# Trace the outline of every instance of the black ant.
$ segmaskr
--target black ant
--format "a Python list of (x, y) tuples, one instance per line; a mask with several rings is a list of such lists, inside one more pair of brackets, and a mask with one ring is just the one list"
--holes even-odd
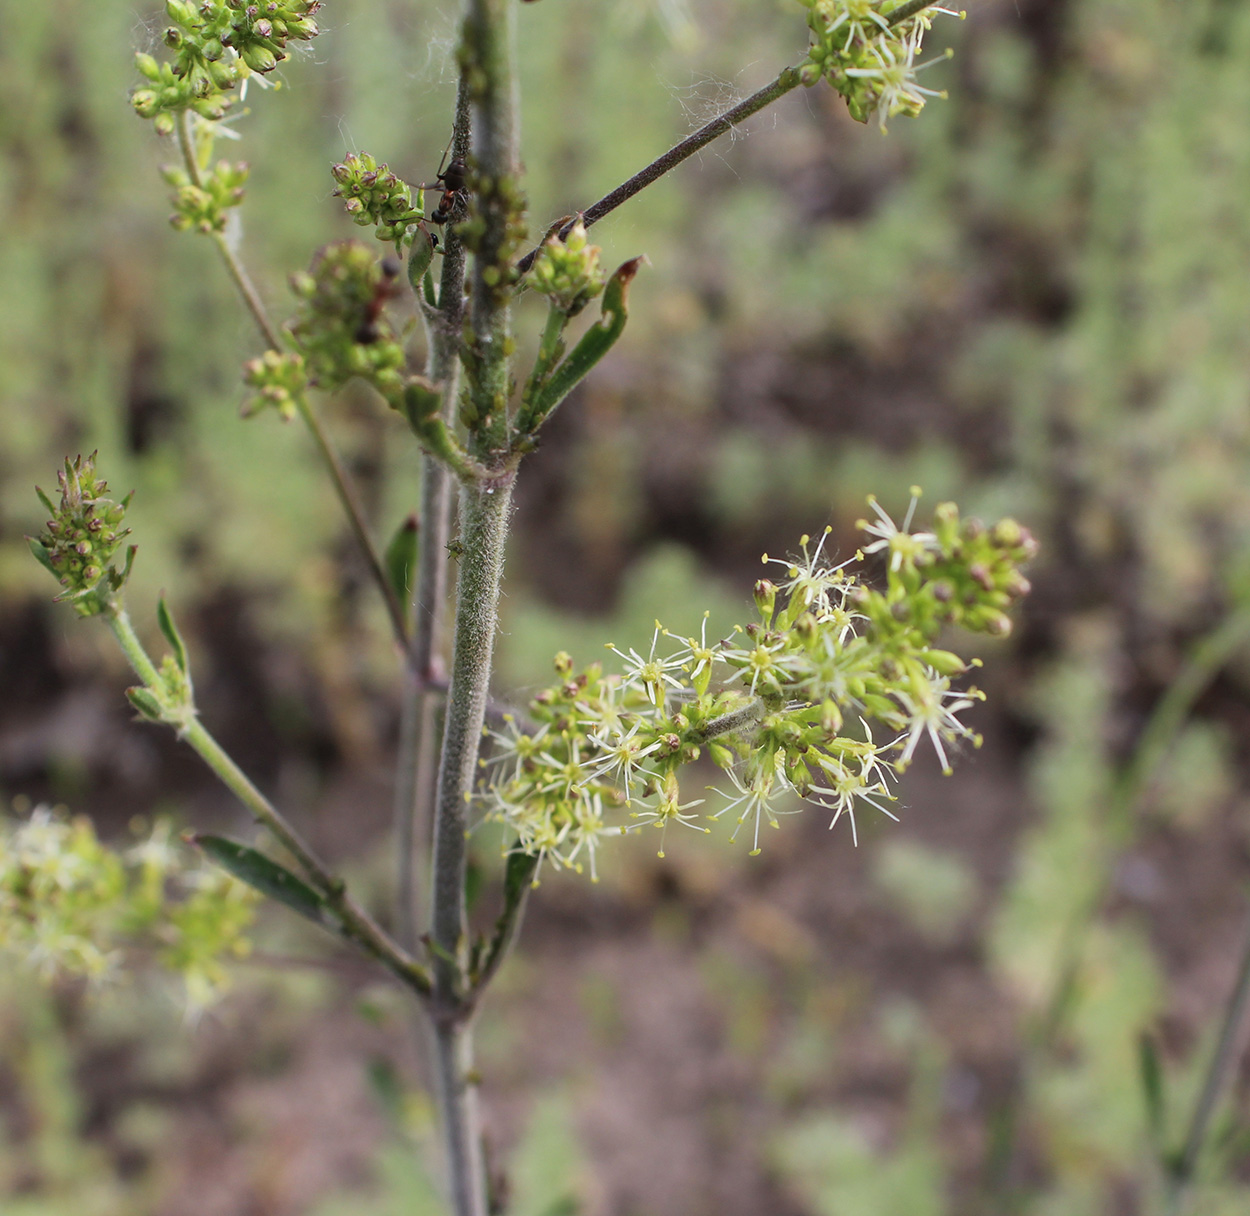
[[(443, 193), (438, 205), (430, 215), (430, 221), (437, 225), (443, 225), (450, 219), (467, 190), (468, 180), (468, 171), (464, 160), (459, 157), (453, 158), (449, 164), (445, 162), (451, 148), (450, 140), (441, 158), (439, 169), (436, 175), (436, 184), (442, 187)], [(423, 184), (419, 189), (435, 188)]]
[(355, 342), (362, 345), (371, 345), (379, 340), (381, 332), (378, 322), (387, 303), (399, 294), (398, 279), (401, 267), (399, 262), (394, 256), (387, 256), (382, 259), (380, 267), (381, 277), (374, 289), (373, 295), (366, 303), (364, 315), (353, 336)]

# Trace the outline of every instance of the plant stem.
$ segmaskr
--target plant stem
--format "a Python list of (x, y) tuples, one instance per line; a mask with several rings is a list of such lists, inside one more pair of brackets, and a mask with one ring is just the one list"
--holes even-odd
[(728, 712), (706, 723), (701, 732), (701, 738), (707, 740), (748, 727), (758, 721), (765, 709), (764, 699), (757, 697), (740, 708)]
[[(784, 68), (775, 80), (701, 127), (581, 213), (568, 220), (559, 230), (560, 240), (566, 239), (578, 219), (588, 228), (711, 142), (799, 85), (798, 66)], [(940, 0), (909, 0), (886, 16), (887, 23), (892, 26), (936, 4)], [(521, 275), (528, 271), (540, 250), (536, 248), (519, 260), (517, 268)]]
[[(370, 534), (363, 507), (351, 479), (331, 443), (329, 436), (305, 395), (301, 393), (295, 398), (299, 414), (312, 435), (319, 454), (328, 472), (357, 544), (365, 558), (370, 574), (383, 596), (396, 640), (403, 649), (408, 647), (407, 623), (397, 595), (386, 574), (383, 562)], [(212, 237), (228, 273), (267, 346), (280, 353), (284, 347), (279, 331), (273, 322), (244, 264), (224, 233), (212, 232)], [(176, 131), (185, 166), (193, 183), (202, 188), (203, 178), (196, 153), (190, 111), (180, 113)]]
[[(397, 920), (399, 939), (406, 949), (415, 950), (421, 927), (419, 888), (437, 781), (437, 699), (432, 684), (443, 678), (442, 661), (447, 609), (448, 553), (453, 507), (453, 477), (443, 461), (422, 452), (421, 508), (422, 532), (413, 597), (415, 627), (403, 693), (396, 783), (395, 826), (398, 857)], [(430, 330), (430, 347), (425, 374), (430, 381), (442, 386), (441, 416), (447, 425), (452, 425), (459, 388), (459, 347), (464, 308), (465, 250), (454, 223), (447, 224), (438, 305)], [(468, 89), (462, 74), (458, 88), (451, 157), (463, 161), (468, 152), (471, 125)]]
[(1239, 609), (1197, 644), (1184, 667), (1155, 705), (1130, 758), (1111, 785), (1104, 825), (1109, 838), (1102, 844), (1105, 855), (1102, 876), (1070, 915), (1060, 937), (1055, 964), (1042, 1010), (1022, 1054), (1015, 1079), (999, 1113), (1003, 1129), (990, 1164), (986, 1192), (995, 1209), (1008, 1200), (1014, 1163), (1016, 1127), (1031, 1079), (1063, 1030), (1078, 976), (1088, 927), (1105, 899), (1110, 880), (1111, 854), (1131, 829), (1132, 817), (1146, 788), (1166, 758), (1200, 694), (1250, 635), (1250, 609)]
[[(800, 82), (797, 67), (787, 67), (773, 81), (694, 132), (581, 213), (581, 221), (588, 228), (717, 138), (798, 86)], [(529, 270), (539, 251), (537, 247), (520, 259), (516, 268), (522, 274)], [(575, 217), (563, 225), (559, 233), (561, 240), (566, 239), (579, 218)]]
[(510, 472), (486, 484), (464, 488), (461, 493), (460, 561), (458, 582), (454, 651), (447, 705), (435, 822), (432, 924), (433, 940), (441, 956), (435, 966), (440, 996), (453, 999), (459, 971), (454, 963), (466, 935), (464, 879), (466, 854), (466, 807), (475, 781), (497, 626), (497, 610), (513, 477)]
[(482, 1146), (476, 1079), (473, 1063), (471, 1023), (458, 1021), (443, 1023), (435, 1021), (433, 1028), (436, 1087), (447, 1149), (447, 1167), (452, 1211), (458, 1216), (487, 1216), (485, 1167)]
[[(344, 887), (298, 832), (251, 781), (198, 720), (193, 706), (187, 705), (183, 711), (166, 719), (262, 826), (299, 862), (309, 880), (316, 886), (339, 923), (342, 934), (396, 975), (404, 984), (424, 997), (433, 990), (428, 973), (405, 951), (400, 948), (345, 891)], [(118, 605), (105, 617), (132, 666), (146, 686), (159, 694), (165, 682), (139, 641), (125, 608)]]
[(889, 13), (885, 15), (889, 25), (894, 25), (920, 12), (937, 4), (940, 0), (907, 0)]
[(1250, 925), (1248, 925), (1236, 981), (1227, 1005), (1220, 1035), (1195, 1106), (1181, 1155), (1171, 1174), (1166, 1212), (1168, 1216), (1180, 1216), (1184, 1211), (1208, 1130), (1222, 1093), (1235, 1070), (1239, 1032), (1250, 1004)]
[(462, 947), (468, 935), (465, 883), (467, 847), (466, 811), (475, 779), (490, 678), (513, 475), (511, 471), (490, 482), (461, 489), (460, 538), (462, 549), (458, 578), (455, 637), (434, 824), (432, 894), (432, 935), (435, 951), (435, 1027), (442, 1115), (455, 1216), (485, 1216), (485, 1194), (476, 1103), (464, 1071), (472, 1051), (462, 988)]

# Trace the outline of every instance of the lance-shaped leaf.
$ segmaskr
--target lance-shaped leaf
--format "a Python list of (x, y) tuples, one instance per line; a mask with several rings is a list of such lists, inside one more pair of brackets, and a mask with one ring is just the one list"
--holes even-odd
[(294, 874), (256, 849), (230, 838), (203, 834), (194, 834), (188, 838), (213, 861), (236, 878), (315, 923), (327, 927), (333, 927), (326, 916), (326, 902), (320, 894)]
[(186, 647), (174, 621), (172, 614), (163, 595), (159, 598), (157, 614), (159, 626), (162, 633), (171, 647), (171, 652), (180, 672), (185, 676), (188, 670), (188, 664)]
[(486, 985), (507, 954), (519, 930), (528, 896), (540, 858), (538, 854), (514, 852), (508, 854), (504, 876), (503, 907), (489, 943), (481, 942), (471, 969), (475, 987), (480, 989)]
[(570, 353), (535, 392), (517, 419), (517, 430), (521, 436), (529, 435), (539, 427), (569, 393), (609, 351), (623, 332), (628, 316), (627, 300), (629, 287), (644, 259), (640, 257), (626, 262), (613, 274), (604, 291), (600, 320), (590, 327)]
[(27, 537), (27, 543), (33, 555), (45, 569), (55, 577), (60, 577), (58, 572), (52, 563), (47, 549), (41, 542), (32, 537)]
[(419, 547), (419, 522), (415, 513), (410, 513), (400, 525), (389, 542), (384, 557), (387, 576), (401, 603), (409, 604), (413, 589), (413, 574), (416, 567)]
[(1156, 1044), (1151, 1035), (1144, 1033), (1139, 1037), (1138, 1052), (1139, 1076), (1145, 1108), (1147, 1128), (1156, 1147), (1160, 1147), (1164, 1138), (1166, 1114), (1163, 1071)]
[(434, 243), (426, 226), (422, 223), (417, 226), (407, 264), (408, 280), (414, 291), (422, 291), (422, 285), (433, 259)]

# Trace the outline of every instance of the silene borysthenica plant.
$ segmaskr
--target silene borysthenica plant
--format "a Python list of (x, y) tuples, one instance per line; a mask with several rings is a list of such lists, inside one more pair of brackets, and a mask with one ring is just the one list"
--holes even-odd
[[(206, 992), (217, 980), (215, 956), (238, 948), (248, 902), (258, 891), (322, 926), (376, 961), (414, 995), (430, 1026), (450, 1203), (458, 1216), (482, 1216), (488, 1209), (471, 1042), (472, 1017), (516, 936), (528, 894), (544, 865), (596, 875), (598, 851), (631, 832), (653, 830), (661, 853), (669, 829), (707, 831), (721, 821), (755, 853), (780, 817), (811, 806), (855, 831), (857, 813), (893, 814), (897, 777), (921, 747), (932, 747), (946, 772), (955, 743), (978, 740), (962, 717), (981, 695), (961, 681), (970, 665), (938, 642), (947, 625), (998, 637), (1010, 631), (1009, 607), (1029, 589), (1020, 567), (1033, 556), (1033, 539), (1011, 519), (986, 528), (942, 503), (927, 528), (912, 530), (918, 490), (900, 524), (872, 499), (861, 551), (838, 562), (822, 537), (802, 537), (793, 556), (767, 559), (750, 618), (725, 638), (676, 634), (658, 624), (646, 652), (616, 650), (588, 667), (556, 655), (556, 682), (514, 715), (487, 710), (512, 483), (552, 413), (622, 335), (637, 258), (607, 274), (586, 229), (697, 150), (792, 89), (828, 81), (860, 121), (917, 115), (933, 92), (919, 83), (923, 39), (942, 8), (922, 0), (803, 0), (810, 40), (805, 57), (581, 213), (556, 220), (528, 252), (515, 100), (516, 0), (465, 0), (451, 145), (436, 188), (408, 184), (364, 151), (330, 169), (348, 213), (382, 242), (329, 245), (293, 280), (294, 314), (274, 323), (241, 260), (236, 210), (244, 200), (248, 167), (213, 158), (223, 122), (239, 99), (317, 31), (318, 0), (165, 0), (164, 52), (138, 54), (134, 109), (178, 150), (165, 178), (173, 191), (173, 226), (209, 237), (258, 328), (263, 351), (244, 367), (250, 415), (270, 410), (307, 425), (385, 604), (404, 665), (395, 801), (398, 905), (385, 917), (368, 910), (216, 742), (198, 717), (187, 649), (164, 599), (155, 610), (168, 653), (154, 661), (130, 621), (123, 595), (136, 548), (126, 547), (125, 500), (111, 500), (90, 456), (67, 459), (34, 552), (63, 587), (59, 599), (110, 626), (140, 680), (127, 694), (141, 717), (172, 727), (235, 793), (263, 830), (257, 844), (204, 834), (189, 837), (230, 880), (196, 877), (181, 900), (166, 878), (170, 845), (157, 837), (109, 868), (88, 828), (37, 815), (5, 840), (0, 858), (1, 923), (27, 925), (21, 944), (48, 960), (103, 970), (111, 955), (95, 942), (108, 926), (122, 939), (167, 915), (166, 951)], [(365, 380), (409, 425), (421, 453), (420, 545), (415, 521), (378, 546), (312, 400), (354, 379)], [(466, 908), (466, 834), (487, 820), (505, 827), (502, 910), (489, 933), (473, 932)], [(527, 290), (549, 302), (535, 358), (518, 376), (512, 302)], [(409, 291), (427, 336), (424, 370), (415, 372), (388, 306)], [(598, 315), (576, 335), (570, 324), (598, 300)], [(108, 883), (78, 881), (108, 869)]]

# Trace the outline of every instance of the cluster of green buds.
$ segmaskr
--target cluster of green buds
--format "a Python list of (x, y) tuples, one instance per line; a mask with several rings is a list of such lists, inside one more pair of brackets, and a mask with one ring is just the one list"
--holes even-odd
[(378, 164), (369, 153), (349, 153), (343, 161), (332, 166), (331, 172), (337, 184), (334, 195), (345, 199), (345, 210), (359, 226), (375, 226), (377, 239), (393, 243), (401, 254), (403, 246), (412, 239), (414, 226), (425, 217), (423, 190), (418, 190), (415, 206), (412, 197), (412, 188), (390, 170), (386, 164)]
[(392, 258), (377, 259), (369, 246), (356, 240), (330, 243), (316, 255), (309, 270), (291, 277), (291, 286), (300, 303), (296, 316), (287, 326), (294, 345), (305, 361), (310, 383), (330, 392), (356, 376), (367, 381), (390, 401), (403, 389), (404, 349), (383, 310), (395, 291), (401, 266)]
[(225, 231), (228, 211), (243, 202), (249, 169), (245, 163), (231, 163), (224, 160), (201, 175), (201, 185), (194, 184), (185, 170), (174, 166), (166, 167), (162, 172), (165, 181), (175, 189), (172, 198), (175, 210), (170, 218), (171, 225), (178, 231), (194, 230), (203, 234)]
[(131, 847), (119, 851), (102, 844), (87, 817), (74, 817), (40, 806), (19, 817), (0, 816), (0, 949), (19, 958), (47, 977), (64, 971), (98, 980), (112, 978), (129, 947), (155, 948), (162, 961), (182, 976), (190, 1005), (204, 1007), (226, 984), (225, 960), (246, 955), (250, 947), (245, 935), (258, 897), (245, 885), (201, 862), (172, 839), (168, 822), (159, 822)]
[(928, 64), (916, 62), (925, 36), (936, 14), (966, 15), (934, 4), (919, 6), (912, 0), (798, 0), (808, 11), (808, 24), (812, 37), (806, 62), (799, 68), (801, 82), (809, 87), (824, 78), (845, 98), (850, 114), (861, 123), (876, 115), (884, 131), (888, 120), (897, 115), (918, 116), (928, 97), (945, 97), (943, 93), (920, 86), (916, 74)]
[(244, 366), (244, 382), (257, 392), (242, 405), (242, 416), (250, 417), (267, 409), (275, 409), (284, 421), (290, 421), (297, 415), (299, 398), (306, 391), (308, 380), (304, 359), (299, 353), (278, 351), (270, 349), (261, 356), (248, 361)]
[[(830, 827), (845, 816), (857, 838), (855, 813), (866, 805), (892, 818), (894, 776), (910, 763), (920, 742), (927, 739), (946, 773), (951, 743), (980, 740), (959, 716), (982, 696), (951, 684), (971, 666), (935, 643), (947, 623), (999, 637), (1011, 627), (1002, 610), (1029, 590), (1018, 567), (1035, 556), (1036, 544), (1020, 525), (1008, 519), (991, 528), (961, 519), (952, 503), (940, 506), (933, 531), (909, 532), (915, 497), (902, 528), (873, 503), (876, 520), (860, 523), (870, 542), (845, 563), (833, 564), (824, 554), (825, 540), (801, 539), (802, 557), (780, 561), (785, 577), (759, 580), (754, 591), (758, 617), (722, 641), (708, 642), (705, 622), (699, 637), (679, 638), (657, 624), (648, 653), (614, 651), (622, 669), (608, 675), (599, 664), (577, 673), (567, 654), (555, 659), (560, 682), (533, 699), (525, 728), (512, 719), (490, 735), (480, 800), (486, 818), (504, 823), (516, 834), (516, 849), (594, 875), (598, 845), (640, 827), (678, 824), (706, 832), (702, 819), (735, 818), (734, 838), (747, 826), (758, 853), (761, 828), (809, 803), (832, 812)], [(699, 814), (704, 798), (683, 800), (681, 771), (702, 756), (724, 771), (726, 783), (713, 810)], [(846, 569), (875, 552), (889, 554), (883, 587), (873, 587)]]
[(603, 291), (608, 276), (600, 265), (600, 247), (588, 244), (586, 230), (580, 216), (563, 241), (558, 233), (553, 233), (543, 244), (526, 280), (527, 286), (550, 301), (552, 308), (570, 318), (575, 316)]
[(131, 547), (121, 571), (110, 564), (130, 529), (121, 527), (131, 495), (118, 502), (107, 499), (107, 483), (95, 475), (95, 453), (66, 460), (57, 477), (61, 500), (56, 506), (40, 488), (35, 490), (49, 515), (43, 535), (28, 539), (35, 557), (57, 578), (64, 590), (56, 599), (72, 603), (80, 615), (89, 616), (110, 610), (129, 574), (135, 550)]
[(135, 64), (148, 83), (133, 92), (131, 102), (140, 116), (155, 119), (162, 134), (173, 130), (173, 115), (189, 109), (209, 121), (220, 120), (233, 101), (227, 94), (252, 73), (268, 74), (286, 57), (289, 40), (307, 41), (319, 32), (312, 15), (321, 7), (321, 0), (202, 0), (194, 4), (184, 0), (166, 0), (165, 10), (171, 24), (164, 33), (164, 43), (173, 53), (172, 60), (161, 63), (150, 54), (138, 53)]

